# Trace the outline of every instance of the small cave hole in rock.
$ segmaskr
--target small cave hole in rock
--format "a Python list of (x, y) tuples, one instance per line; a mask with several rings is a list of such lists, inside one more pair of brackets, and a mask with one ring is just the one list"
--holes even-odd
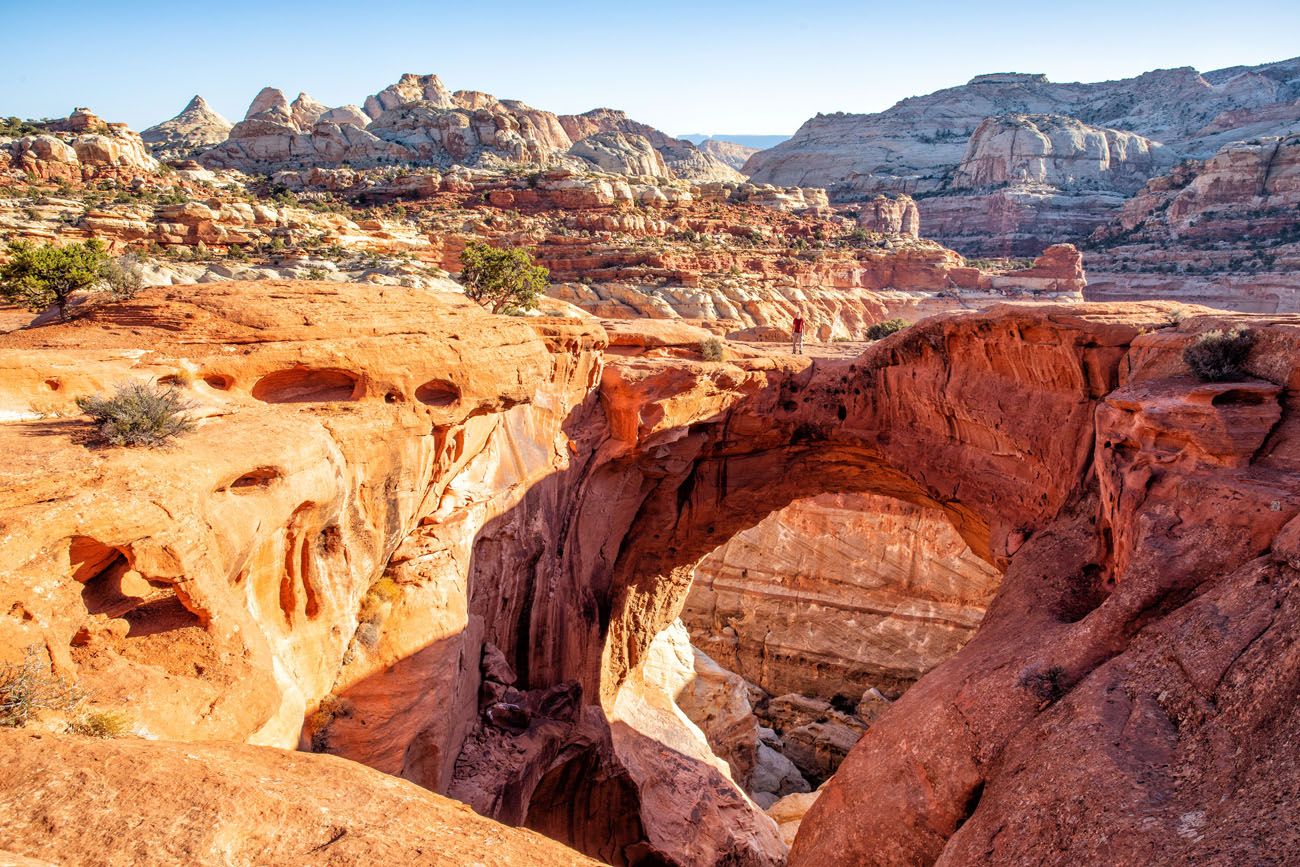
[(268, 488), (283, 477), (283, 473), (279, 468), (267, 466), (255, 469), (245, 473), (233, 480), (227, 485), (218, 488), (218, 492), (228, 490), (240, 493), (245, 493)]
[(422, 384), (416, 391), (415, 397), (419, 402), (431, 406), (450, 406), (460, 401), (461, 395), (459, 387), (449, 381), (437, 379), (433, 379)]
[(227, 375), (215, 373), (209, 373), (202, 377), (203, 381), (210, 387), (216, 390), (229, 390), (233, 384), (233, 378)]
[(1211, 401), (1213, 406), (1257, 406), (1275, 402), (1277, 398), (1263, 389), (1228, 389), (1214, 395)]
[(252, 397), (270, 403), (303, 403), (352, 401), (359, 399), (359, 377), (354, 373), (340, 369), (297, 367), (270, 373), (263, 377), (253, 386)]

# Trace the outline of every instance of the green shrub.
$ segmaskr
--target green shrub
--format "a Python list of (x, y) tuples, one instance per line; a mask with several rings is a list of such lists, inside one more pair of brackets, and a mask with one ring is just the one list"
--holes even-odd
[(116, 738), (128, 732), (130, 728), (129, 720), (122, 714), (112, 711), (92, 711), (81, 716), (68, 725), (68, 729), (73, 733), (95, 738)]
[(41, 312), (53, 306), (63, 319), (67, 302), (74, 292), (90, 289), (104, 280), (104, 271), (109, 259), (102, 244), (95, 239), (83, 243), (64, 246), (38, 245), (25, 241), (14, 241), (9, 244), (10, 261), (0, 268), (0, 298), (21, 305), (34, 312)]
[(10, 663), (0, 664), (0, 727), (22, 727), (42, 710), (73, 711), (84, 701), (84, 695), (75, 685), (52, 673), (36, 646), (27, 648), (23, 662), (18, 664)]
[(724, 356), (724, 347), (723, 343), (719, 338), (711, 337), (702, 341), (700, 345), (700, 354), (703, 359), (707, 361), (722, 361)]
[(873, 324), (866, 330), (866, 335), (869, 340), (876, 341), (909, 327), (911, 323), (900, 318), (894, 318), (888, 320)]
[(481, 242), (475, 242), (468, 245), (459, 257), (462, 268), (460, 278), (464, 286), (466, 296), (495, 313), (515, 313), (536, 308), (538, 299), (548, 282), (550, 272), (545, 268), (534, 265), (527, 252), (520, 249), (498, 249)]
[(143, 268), (141, 260), (135, 254), (129, 254), (113, 259), (106, 259), (101, 268), (101, 278), (113, 297), (120, 300), (127, 300), (135, 296), (143, 286)]
[(1065, 670), (1059, 666), (1053, 666), (1043, 670), (1038, 670), (1024, 673), (1019, 680), (1020, 686), (1028, 691), (1042, 704), (1049, 704), (1055, 702), (1065, 695), (1067, 688)]
[(43, 123), (38, 121), (21, 119), (15, 116), (0, 119), (0, 137), (7, 138), (18, 138), (42, 133), (46, 131)]
[(1250, 330), (1239, 328), (1229, 331), (1215, 330), (1200, 335), (1186, 347), (1183, 353), (1183, 359), (1196, 377), (1202, 381), (1213, 382), (1231, 381), (1243, 378), (1244, 374), (1243, 368), (1256, 338)]
[(108, 398), (98, 396), (77, 398), (77, 405), (95, 421), (101, 438), (107, 443), (120, 446), (157, 446), (178, 435), (193, 429), (194, 423), (185, 412), (192, 407), (175, 388), (153, 386), (137, 383), (119, 385), (113, 396)]

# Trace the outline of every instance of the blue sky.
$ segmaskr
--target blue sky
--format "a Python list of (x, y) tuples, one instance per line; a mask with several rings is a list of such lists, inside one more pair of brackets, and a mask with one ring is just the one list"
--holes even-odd
[(1042, 72), (1058, 82), (1126, 77), (1153, 68), (1188, 65), (1205, 69), (1278, 60), (1300, 54), (1300, 3), (1260, 0), (1246, 7), (1196, 0), (1114, 4), (1029, 2), (747, 2), (565, 3), (512, 2), (258, 3), (236, 0), (208, 3), (0, 1), (6, 48), (0, 55), (0, 115), (57, 116), (83, 104), (105, 117), (141, 128), (176, 114), (194, 93), (201, 93), (224, 115), (237, 121), (260, 86), (277, 85), (292, 97), (302, 89), (329, 105), (359, 102), (406, 72), (437, 72), (452, 89), (479, 89), (565, 114), (608, 104), (671, 133), (788, 133), (817, 111), (877, 111), (905, 97), (961, 83), (980, 72)]

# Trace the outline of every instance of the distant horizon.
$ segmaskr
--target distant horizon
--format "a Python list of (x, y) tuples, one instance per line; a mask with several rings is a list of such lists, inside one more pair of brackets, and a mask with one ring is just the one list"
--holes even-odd
[[(451, 90), (481, 90), (560, 114), (577, 114), (606, 105), (673, 135), (705, 135), (682, 130), (748, 130), (708, 133), (713, 137), (788, 137), (817, 113), (875, 113), (905, 99), (964, 84), (976, 75), (1000, 72), (1040, 73), (1057, 83), (1121, 80), (1155, 69), (1192, 67), (1201, 71), (1266, 64), (1297, 56), (1293, 34), (1300, 31), (1300, 4), (1264, 1), (1245, 17), (1212, 2), (1160, 0), (1126, 11), (1124, 25), (1091, 14), (1083, 3), (1062, 3), (1046, 15), (1028, 0), (1002, 0), (977, 8), (948, 0), (933, 2), (923, 15), (893, 6), (832, 0), (812, 14), (767, 0), (702, 4), (666, 0), (656, 9), (663, 21), (684, 20), (679, 31), (657, 25), (648, 40), (642, 11), (578, 1), (557, 10), (511, 0), (486, 0), (473, 10), (450, 4), (417, 4), (401, 0), (385, 7), (383, 17), (334, 0), (266, 5), (232, 0), (216, 16), (209, 10), (142, 1), (125, 9), (73, 0), (59, 6), (13, 8), (7, 18), (9, 48), (0, 58), (0, 76), (11, 85), (0, 100), (0, 116), (63, 117), (79, 105), (140, 130), (176, 116), (196, 93), (231, 122), (238, 122), (261, 87), (279, 87), (291, 101), (301, 91), (330, 106), (357, 104), (409, 72), (438, 74)], [(50, 53), (51, 33), (59, 33), (59, 45), (109, 45), (113, 50)]]

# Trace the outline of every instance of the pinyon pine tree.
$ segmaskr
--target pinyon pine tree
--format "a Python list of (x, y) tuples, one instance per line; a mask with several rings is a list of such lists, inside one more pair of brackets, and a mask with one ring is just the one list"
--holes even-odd
[(548, 282), (550, 272), (545, 268), (534, 265), (527, 252), (520, 249), (498, 249), (481, 242), (473, 242), (461, 254), (461, 279), (468, 297), (495, 313), (515, 313), (535, 308), (539, 297)]

